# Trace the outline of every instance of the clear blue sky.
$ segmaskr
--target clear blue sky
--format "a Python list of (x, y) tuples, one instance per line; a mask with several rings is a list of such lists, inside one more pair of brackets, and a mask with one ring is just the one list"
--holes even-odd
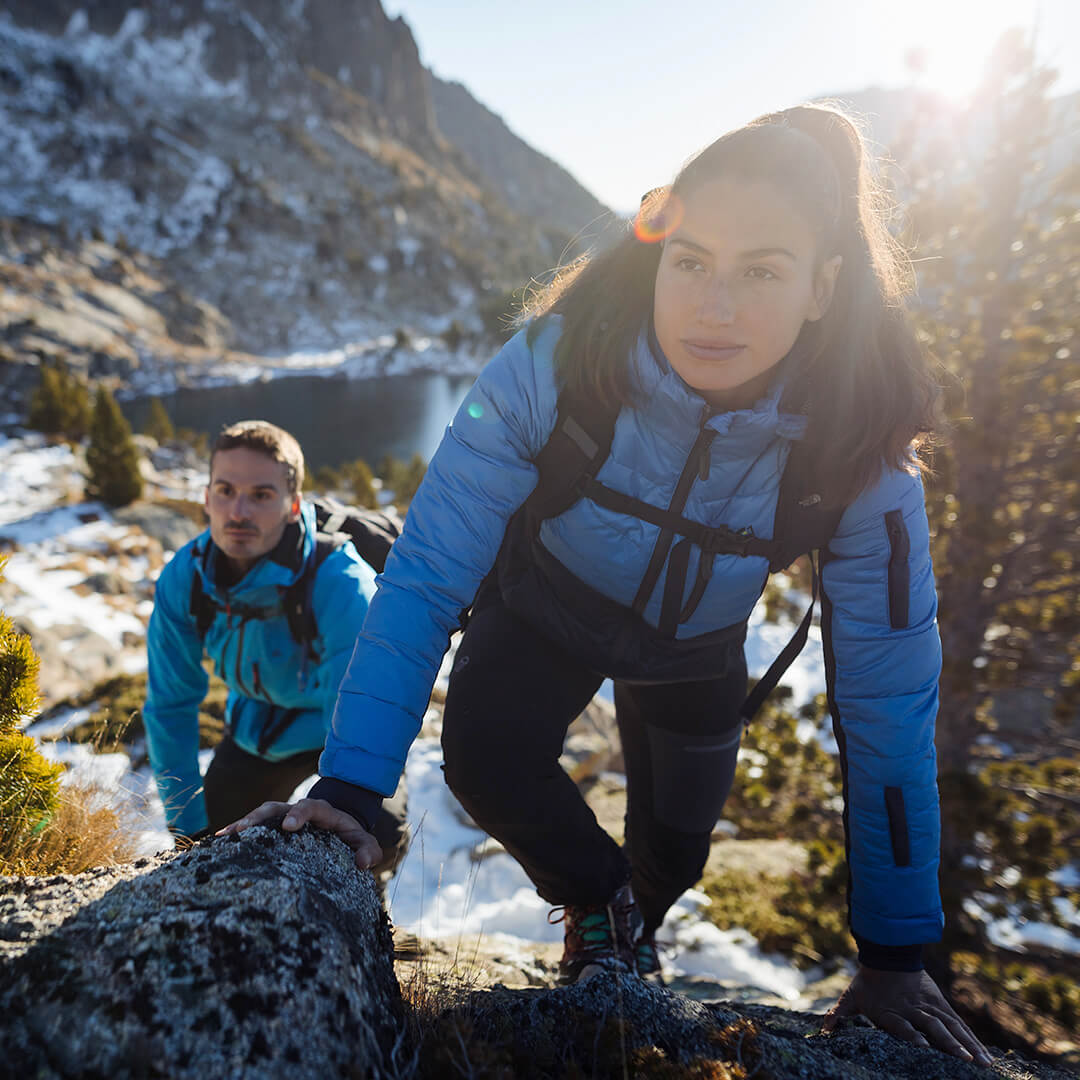
[(388, 14), (404, 16), (418, 42), (422, 61), (442, 78), (460, 81), (525, 140), (560, 163), (601, 200), (620, 211), (635, 207), (641, 192), (669, 180), (685, 158), (714, 137), (760, 113), (823, 94), (911, 83), (904, 57), (912, 46), (925, 50), (928, 64), (921, 83), (959, 100), (975, 83), (991, 45), (1007, 26), (1037, 24), (1039, 55), (1061, 71), (1060, 92), (1080, 88), (1080, 2), (1073, 0), (841, 0), (670, 0), (646, 4), (643, 0), (523, 0), (383, 0)]

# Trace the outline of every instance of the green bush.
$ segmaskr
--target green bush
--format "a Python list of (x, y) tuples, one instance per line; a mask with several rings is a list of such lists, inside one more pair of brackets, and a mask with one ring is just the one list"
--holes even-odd
[[(36, 681), (38, 662), (28, 637), (17, 633), (10, 618), (0, 611), (0, 874), (14, 871), (13, 860), (25, 841), (26, 836), (37, 832), (46, 825), (57, 807), (62, 766), (50, 762), (40, 754), (33, 739), (20, 731), (18, 726), (35, 712), (38, 699)], [(2, 577), (4, 559), (0, 559), (0, 581)]]
[(377, 508), (378, 504), (377, 492), (374, 483), (375, 478), (371, 468), (363, 459), (358, 459), (352, 462), (344, 464), (341, 468), (342, 478), (351, 495), (352, 502), (358, 506), (371, 509)]
[(414, 453), (408, 462), (393, 461), (389, 469), (385, 482), (392, 491), (395, 505), (405, 508), (416, 493), (426, 473), (427, 464), (419, 453)]
[(160, 397), (154, 396), (151, 400), (148, 417), (142, 433), (153, 438), (160, 446), (173, 440), (175, 433), (172, 423)]
[(111, 393), (104, 387), (99, 387), (95, 400), (89, 435), (90, 440), (86, 455), (89, 472), (88, 494), (112, 506), (124, 506), (139, 498), (142, 492), (142, 479), (139, 466), (139, 454), (132, 437), (131, 427), (120, 411)]
[(85, 382), (59, 365), (48, 365), (41, 368), (39, 385), (32, 395), (27, 423), (31, 428), (47, 434), (56, 435), (78, 442), (85, 438), (91, 419), (91, 409), (88, 389)]

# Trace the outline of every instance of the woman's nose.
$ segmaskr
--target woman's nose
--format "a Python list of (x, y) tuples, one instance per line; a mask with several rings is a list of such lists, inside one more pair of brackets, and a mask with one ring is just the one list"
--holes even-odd
[(728, 324), (734, 321), (736, 311), (736, 307), (732, 291), (729, 284), (725, 281), (717, 279), (709, 283), (703, 293), (701, 307), (699, 315), (702, 322), (716, 324)]

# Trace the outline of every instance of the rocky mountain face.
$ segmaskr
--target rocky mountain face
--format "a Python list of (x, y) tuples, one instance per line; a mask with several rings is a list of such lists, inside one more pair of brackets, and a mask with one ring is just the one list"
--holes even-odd
[[(121, 0), (10, 0), (0, 18), (0, 216), (52, 230), (60, 246), (91, 238), (158, 261), (156, 275), (215, 314), (226, 345), (261, 354), (332, 346), (401, 328), (437, 333), (455, 318), (478, 330), (477, 305), (555, 264), (569, 237), (601, 209), (569, 176), (519, 142), (461, 89), (445, 119), (456, 135), (441, 132), (432, 85), (407, 24), (387, 17), (378, 0), (148, 0), (135, 9)], [(0, 340), (10, 344), (26, 330), (26, 312), (20, 320), (0, 314)]]
[(578, 184), (564, 168), (535, 150), (511, 132), (497, 115), (476, 100), (462, 84), (432, 77), (431, 82), (436, 122), (440, 131), (467, 154), (496, 186), (504, 200), (516, 212), (541, 221), (554, 228), (586, 229), (591, 233), (599, 232), (610, 217), (610, 211)]

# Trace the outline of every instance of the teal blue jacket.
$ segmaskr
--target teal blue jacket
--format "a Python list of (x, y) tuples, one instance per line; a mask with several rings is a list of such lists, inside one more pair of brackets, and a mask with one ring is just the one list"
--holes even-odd
[[(304, 502), (300, 522), (287, 528), (279, 547), (259, 560), (242, 579), (225, 590), (216, 581), (220, 553), (207, 531), (180, 549), (159, 576), (148, 634), (148, 692), (143, 714), (150, 760), (170, 828), (189, 836), (208, 826), (198, 763), (198, 709), (206, 694), (209, 678), (203, 663), (204, 653), (229, 688), (225, 722), (236, 744), (257, 755), (261, 733), (287, 710), (298, 710), (294, 720), (261, 756), (273, 761), (323, 747), (339, 685), (374, 591), (375, 573), (349, 543), (329, 554), (316, 573), (312, 597), (317, 633), (314, 645), (316, 661), (305, 660), (305, 649), (294, 640), (281, 607), (283, 589), (299, 578), (306, 561), (314, 555), (314, 510)], [(218, 607), (204, 639), (200, 639), (190, 607), (193, 575), (200, 575), (202, 588)]]

